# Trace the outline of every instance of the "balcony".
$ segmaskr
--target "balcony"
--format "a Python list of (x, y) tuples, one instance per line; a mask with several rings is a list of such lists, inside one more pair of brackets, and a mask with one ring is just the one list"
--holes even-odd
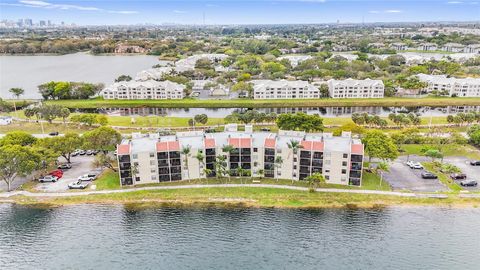
[(119, 156), (119, 162), (123, 162), (128, 163), (130, 162), (130, 156), (128, 155), (123, 155)]
[(249, 156), (242, 156), (241, 159), (242, 164), (244, 162), (251, 162), (251, 157)]
[(302, 158), (306, 158), (310, 159), (311, 157), (311, 152), (307, 151), (301, 151), (300, 153), (300, 157)]

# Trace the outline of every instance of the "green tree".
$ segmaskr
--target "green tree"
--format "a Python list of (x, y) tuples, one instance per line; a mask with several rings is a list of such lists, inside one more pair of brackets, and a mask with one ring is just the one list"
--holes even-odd
[(132, 77), (128, 75), (120, 75), (116, 80), (115, 78), (115, 82), (127, 81), (131, 81), (132, 79)]
[[(24, 94), (24, 89), (20, 88), (12, 88), (8, 91), (17, 99), (19, 99), (20, 96)], [(17, 108), (15, 103), (14, 101), (14, 105), (15, 115), (16, 115)]]
[(379, 188), (381, 188), (383, 183), (383, 173), (389, 171), (389, 168), (388, 163), (384, 162), (382, 162), (378, 164), (376, 168), (377, 171), (380, 175), (380, 184)]
[[(196, 153), (195, 157), (198, 161), (199, 165), (199, 177), (201, 177), (202, 173), (201, 169), (202, 167), (201, 165), (205, 166), (205, 156), (202, 151), (198, 150), (197, 155)], [(205, 177), (206, 180), (208, 175), (204, 175)]]
[(115, 151), (116, 147), (121, 141), (121, 134), (116, 131), (110, 127), (103, 127), (103, 126), (87, 132), (83, 136), (85, 149), (99, 150), (106, 154), (110, 151)]
[(431, 161), (434, 162), (436, 158), (437, 159), (441, 159), (443, 158), (443, 154), (437, 149), (429, 149), (424, 152), (425, 156), (429, 157), (433, 160)]
[(384, 161), (389, 160), (393, 160), (397, 158), (399, 154), (398, 150), (395, 144), (391, 138), (382, 132), (378, 130), (370, 130), (365, 133), (362, 139), (362, 143), (364, 144), (366, 154), (369, 156), (369, 162), (373, 158), (379, 158)]
[(274, 163), (276, 170), (274, 171), (275, 175), (275, 179), (277, 180), (278, 183), (278, 173), (282, 166), (283, 162), (283, 158), (280, 156), (276, 156), (274, 162)]
[(324, 128), (323, 123), (323, 119), (317, 114), (312, 115), (308, 115), (302, 112), (299, 112), (295, 114), (281, 114), (277, 117), (276, 122), (278, 128), (284, 130), (298, 130), (308, 132), (323, 131)]
[(0, 139), (0, 146), (10, 145), (14, 145), (29, 146), (34, 144), (37, 140), (35, 137), (30, 134), (23, 131), (12, 131), (7, 133), (4, 137)]
[(189, 175), (188, 171), (189, 172), (188, 160), (191, 155), (191, 146), (189, 145), (182, 147), (181, 152), (184, 158), (184, 166), (183, 171), (184, 169), (187, 173), (187, 177), (189, 180), (190, 181)]
[(66, 120), (70, 115), (70, 110), (67, 108), (61, 108), (60, 113), (59, 111), (59, 115), (63, 120), (64, 124), (66, 124)]
[(17, 178), (19, 176), (26, 176), (33, 172), (38, 166), (41, 162), (40, 156), (34, 151), (30, 147), (18, 145), (5, 145), (0, 147), (0, 179), (4, 181), (7, 185), (8, 191), (11, 191), (11, 186)]
[(61, 117), (61, 111), (64, 107), (58, 105), (54, 105), (44, 104), (39, 107), (38, 108), (38, 114), (40, 117), (40, 118), (45, 120), (49, 122), (50, 123), (52, 123), (53, 120), (58, 117)]
[(480, 144), (480, 125), (476, 124), (474, 124), (468, 129), (467, 134), (471, 143), (477, 146), (479, 146)]
[[(113, 156), (105, 153), (99, 153), (99, 154), (95, 156), (93, 163), (94, 168), (95, 167), (102, 168), (108, 168), (114, 171), (115, 172), (117, 172), (116, 165), (115, 167), (117, 160)], [(134, 167), (136, 167), (137, 166), (132, 166), (132, 175), (134, 175), (138, 174), (138, 169), (137, 167), (137, 172), (135, 172)]]
[(325, 184), (325, 179), (323, 175), (319, 173), (315, 173), (311, 175), (306, 177), (304, 180), (308, 182), (309, 186), (309, 191), (311, 192), (315, 192), (318, 187), (322, 184)]
[(50, 149), (56, 153), (64, 158), (69, 164), (71, 161), (71, 153), (83, 146), (83, 138), (79, 136), (79, 135), (75, 133), (70, 132), (62, 136), (41, 139), (38, 143), (43, 147)]
[(208, 120), (208, 116), (205, 114), (199, 114), (194, 116), (195, 123), (199, 123), (204, 125), (207, 124)]

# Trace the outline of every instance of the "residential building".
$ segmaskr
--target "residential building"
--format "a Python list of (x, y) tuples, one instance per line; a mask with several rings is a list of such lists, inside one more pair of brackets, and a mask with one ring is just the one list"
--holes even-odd
[(408, 45), (404, 43), (392, 43), (390, 46), (391, 48), (396, 50), (399, 51), (404, 51), (408, 49)]
[[(364, 148), (360, 140), (351, 138), (351, 134), (346, 132), (339, 137), (335, 137), (328, 133), (318, 134), (293, 131), (279, 131), (279, 133), (259, 132), (253, 132), (252, 126), (246, 126), (244, 131), (238, 131), (236, 124), (226, 125), (225, 131), (218, 133), (205, 133), (201, 131), (179, 132), (175, 135), (163, 136), (155, 135), (133, 134), (132, 139), (125, 140), (117, 146), (120, 180), (122, 185), (133, 185), (213, 177), (220, 173), (216, 162), (224, 162), (226, 171), (231, 172), (231, 176), (248, 176), (298, 180), (302, 180), (315, 173), (323, 174), (327, 183), (360, 186), (361, 184)], [(297, 141), (302, 147), (295, 152), (287, 145), (293, 141)], [(233, 147), (232, 151), (224, 152), (226, 145)], [(187, 148), (191, 150), (187, 156), (182, 150)], [(202, 158), (198, 159), (196, 154), (201, 153)]]
[(146, 81), (124, 81), (115, 83), (105, 88), (101, 93), (104, 99), (182, 99), (184, 96), (184, 92), (185, 86), (180, 84), (169, 81), (160, 81), (148, 80)]
[(126, 53), (146, 53), (148, 50), (142, 47), (134, 45), (125, 45), (121, 44), (115, 47), (115, 53), (125, 54)]
[(461, 44), (457, 43), (447, 43), (441, 47), (443, 51), (451, 52), (455, 53), (464, 52), (464, 50), (465, 46)]
[(465, 46), (464, 51), (466, 53), (473, 53), (477, 54), (480, 53), (480, 44), (472, 44)]
[(427, 92), (438, 91), (447, 91), (449, 96), (470, 97), (480, 97), (480, 78), (460, 78), (448, 77), (445, 75), (437, 75), (417, 74), (420, 81), (427, 83), (427, 87), (423, 90)]
[(424, 43), (420, 44), (417, 48), (417, 50), (428, 51), (436, 51), (438, 48), (436, 44), (434, 43)]
[(345, 80), (336, 80), (332, 79), (328, 81), (329, 95), (333, 98), (384, 98), (384, 84), (382, 80), (373, 80), (369, 79), (361, 80), (357, 80), (349, 78)]
[(320, 91), (318, 88), (306, 81), (271, 80), (255, 80), (251, 82), (254, 84), (253, 89), (253, 95), (254, 99), (273, 99), (316, 98), (320, 98)]

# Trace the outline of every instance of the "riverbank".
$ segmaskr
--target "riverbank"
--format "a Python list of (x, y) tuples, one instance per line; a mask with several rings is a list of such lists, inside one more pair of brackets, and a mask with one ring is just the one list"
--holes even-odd
[(175, 100), (108, 100), (100, 99), (78, 100), (53, 100), (47, 101), (47, 103), (61, 105), (73, 109), (112, 108), (139, 107), (180, 108), (265, 108), (288, 107), (366, 107), (372, 106), (389, 107), (399, 107), (432, 106), (436, 107), (443, 106), (475, 106), (480, 105), (480, 98), (476, 97), (469, 98), (433, 97), (427, 97), (425, 98), (392, 98), (370, 99), (286, 99), (259, 100), (247, 99), (211, 100), (185, 99)]
[(190, 186), (158, 187), (147, 187), (140, 190), (104, 191), (77, 192), (56, 194), (56, 195), (45, 193), (34, 194), (25, 192), (14, 193), (12, 197), (3, 197), (0, 202), (16, 203), (24, 205), (51, 206), (57, 206), (81, 204), (118, 204), (135, 205), (141, 207), (169, 205), (184, 206), (203, 206), (207, 205), (225, 207), (241, 206), (249, 207), (300, 208), (375, 208), (391, 206), (430, 206), (453, 207), (471, 207), (476, 208), (480, 206), (480, 197), (467, 197), (457, 194), (440, 194), (433, 195), (379, 191), (324, 189), (318, 189), (315, 193), (309, 192), (307, 188), (302, 187), (266, 185), (232, 185)]

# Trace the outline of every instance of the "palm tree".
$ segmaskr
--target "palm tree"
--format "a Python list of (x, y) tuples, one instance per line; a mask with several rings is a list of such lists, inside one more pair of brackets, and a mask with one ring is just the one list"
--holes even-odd
[[(199, 150), (196, 155), (195, 158), (198, 160), (199, 164), (199, 176), (201, 179), (201, 173), (202, 173), (200, 164), (205, 164), (204, 160), (205, 156), (200, 150)], [(206, 175), (205, 178), (207, 177)]]
[(278, 169), (281, 168), (281, 167), (283, 163), (283, 158), (280, 156), (276, 156), (275, 159), (274, 163), (275, 167), (277, 170), (273, 172), (275, 173), (275, 178), (277, 181), (278, 182)]
[(184, 158), (184, 163), (185, 165), (184, 170), (185, 168), (187, 172), (187, 176), (189, 183), (190, 181), (189, 172), (188, 163), (188, 159), (191, 153), (191, 147), (189, 144), (181, 149), (181, 154), (183, 154)]
[(227, 170), (226, 157), (227, 156), (222, 155), (218, 155), (216, 158), (215, 165), (216, 177), (219, 178), (219, 176), (224, 176)]
[[(230, 160), (230, 154), (236, 149), (231, 145), (224, 145), (222, 148), (222, 150), (223, 152), (228, 154), (229, 156), (228, 160)], [(231, 173), (228, 173), (228, 179), (230, 182)], [(226, 167), (225, 169), (227, 169)]]
[[(8, 91), (13, 94), (12, 95), (16, 97), (17, 100), (21, 95), (25, 94), (24, 93), (24, 89), (20, 88), (12, 88)], [(17, 110), (16, 105), (14, 100), (14, 106), (15, 114), (17, 117)]]
[[(289, 149), (292, 149), (294, 161), (297, 157), (298, 149), (303, 148), (299, 141), (294, 140), (290, 140), (290, 141), (287, 145)], [(292, 176), (292, 184), (294, 179), (293, 176), (292, 174)]]
[(207, 168), (205, 168), (203, 169), (203, 173), (205, 176), (206, 184), (208, 184), (208, 174), (209, 176), (212, 172), (213, 171)]

